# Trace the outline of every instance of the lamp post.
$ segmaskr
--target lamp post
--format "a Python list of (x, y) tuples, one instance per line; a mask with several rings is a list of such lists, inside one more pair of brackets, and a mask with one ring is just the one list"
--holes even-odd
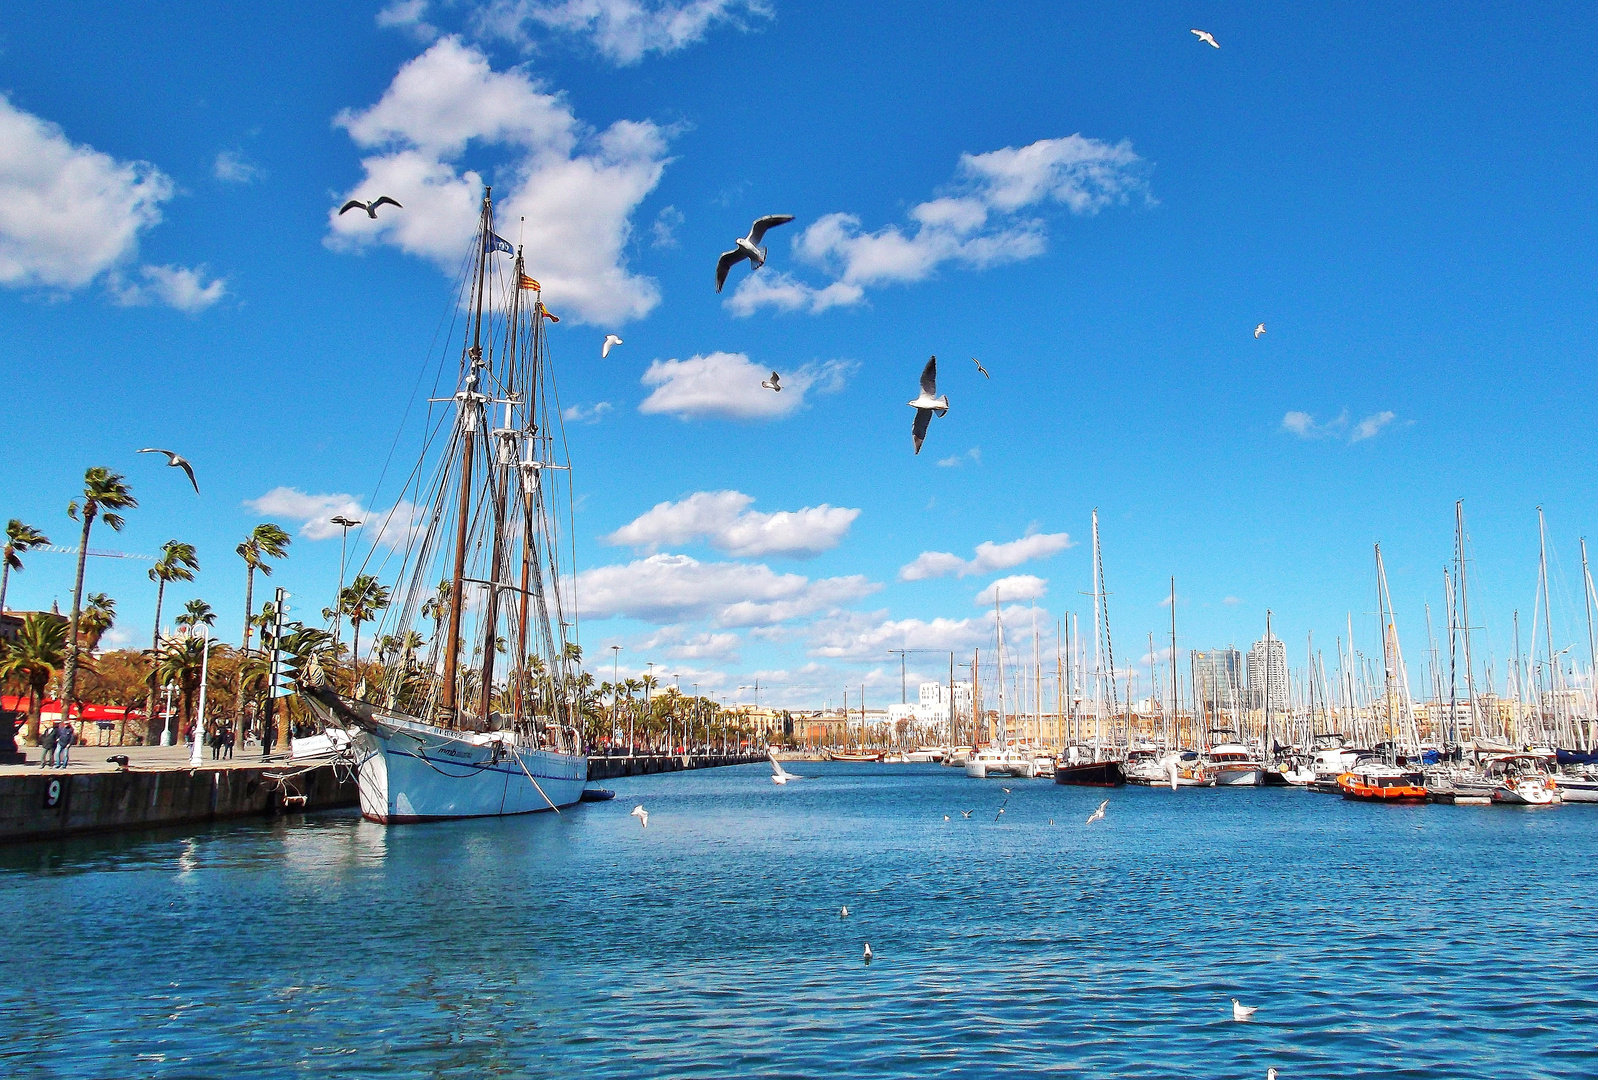
[(209, 626), (203, 626), (202, 651), (202, 677), (199, 696), (199, 706), (194, 728), (194, 740), (190, 758), (190, 768), (200, 766), (202, 741), (205, 728), (205, 717), (207, 697), (209, 647)]
[[(333, 653), (336, 660), (340, 636), (342, 617), (342, 594), (344, 586), (344, 577), (346, 566), (347, 536), (348, 529), (362, 524), (362, 520), (353, 520), (343, 515), (333, 516), (329, 522), (341, 526), (341, 554), (339, 572), (339, 583), (334, 605), (335, 623), (333, 642)], [(352, 658), (352, 663), (358, 664), (358, 658)]]
[(613, 738), (619, 737), (618, 711), (619, 693), (619, 653), (622, 647), (618, 645), (612, 645), (613, 655), (613, 680), (612, 689), (613, 699), (612, 703), (613, 723)]
[(644, 681), (645, 699), (645, 708), (646, 716), (651, 716), (651, 684), (653, 680), (652, 671), (653, 667), (656, 666), (654, 662), (646, 662), (646, 677)]

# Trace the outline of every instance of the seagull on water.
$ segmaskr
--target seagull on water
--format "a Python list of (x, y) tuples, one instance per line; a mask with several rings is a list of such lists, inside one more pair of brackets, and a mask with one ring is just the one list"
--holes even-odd
[(921, 395), (907, 403), (916, 410), (913, 428), (914, 451), (918, 456), (934, 413), (941, 417), (947, 413), (949, 406), (947, 396), (937, 396), (936, 379), (936, 358), (934, 354), (929, 360), (920, 377)]
[(1106, 810), (1109, 800), (1105, 799), (1098, 807), (1086, 820), (1086, 824), (1090, 824), (1096, 821), (1100, 821), (1105, 818)]
[(1242, 1022), (1251, 1020), (1254, 1015), (1258, 1010), (1258, 1007), (1241, 1005), (1236, 998), (1231, 998), (1234, 1021)]
[(1269, 1067), (1267, 1071), (1267, 1080), (1277, 1080), (1277, 1070), (1273, 1067)]
[(1266, 333), (1266, 325), (1261, 321), (1254, 330), (1253, 335), (1257, 339)]
[(606, 336), (602, 345), (602, 358), (608, 358), (608, 354), (612, 347), (625, 343), (618, 335), (610, 334)]
[(141, 453), (157, 453), (167, 455), (169, 467), (180, 468), (185, 472), (194, 488), (195, 492), (199, 494), (196, 479), (190, 462), (176, 453), (169, 450), (153, 448), (147, 448), (137, 451)]
[(756, 270), (763, 266), (767, 258), (767, 249), (759, 246), (765, 234), (770, 228), (782, 225), (794, 220), (794, 214), (776, 214), (761, 217), (755, 220), (747, 236), (736, 241), (733, 249), (723, 253), (717, 262), (717, 293), (721, 292), (730, 269), (739, 261), (748, 259)]
[(782, 388), (780, 381), (780, 376), (778, 372), (772, 371), (770, 378), (762, 381), (761, 386), (776, 392), (780, 392)]
[(944, 815), (943, 820), (948, 823), (951, 819), (949, 815)]
[(976, 366), (977, 371), (982, 374), (986, 378), (992, 378), (977, 358), (972, 357), (973, 362)]
[(1220, 46), (1212, 34), (1207, 31), (1194, 28), (1190, 32), (1198, 37), (1200, 41), (1208, 44), (1214, 48), (1220, 48)]
[(363, 202), (353, 199), (344, 204), (339, 212), (340, 216), (351, 209), (360, 209), (365, 211), (371, 219), (377, 219), (376, 209), (383, 204), (393, 205), (397, 208), (403, 208), (401, 204), (387, 196), (380, 196), (369, 202)]
[(631, 812), (630, 816), (636, 817), (640, 819), (642, 827), (647, 829), (649, 814), (641, 804), (636, 806)]
[(865, 964), (869, 964), (873, 958), (873, 954), (869, 943), (866, 943), (864, 948), (863, 961)]
[(845, 918), (849, 917), (849, 910), (846, 905), (842, 907), (840, 914), (840, 918)]

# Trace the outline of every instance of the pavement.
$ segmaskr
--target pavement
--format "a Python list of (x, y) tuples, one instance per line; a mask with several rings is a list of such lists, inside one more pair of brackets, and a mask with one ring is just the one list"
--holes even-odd
[[(28, 759), (27, 765), (0, 765), (0, 775), (44, 774), (49, 775), (114, 772), (119, 767), (106, 759), (113, 755), (127, 755), (130, 770), (143, 771), (176, 770), (189, 768), (191, 749), (188, 745), (168, 746), (102, 746), (78, 744), (70, 748), (70, 765), (65, 769), (40, 769), (42, 750), (38, 747), (23, 747)], [(210, 747), (202, 748), (201, 768), (259, 767), (263, 764), (259, 744), (235, 749), (235, 756), (229, 760), (212, 761)], [(286, 750), (273, 755), (265, 764), (271, 765), (287, 763), (291, 758)]]

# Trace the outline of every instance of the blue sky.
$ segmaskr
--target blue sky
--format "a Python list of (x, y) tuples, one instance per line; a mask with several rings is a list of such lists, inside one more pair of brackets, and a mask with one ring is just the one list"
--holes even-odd
[[(204, 572), (173, 597), (204, 596), (236, 637), (244, 583), (233, 545), (266, 517), (297, 532), (292, 554), (273, 578), (319, 610), (337, 583), (338, 542), (304, 516), (387, 507), (376, 483), (452, 295), (446, 271), (463, 249), (449, 198), (485, 177), (552, 239), (528, 258), (562, 324), (550, 334), (573, 439), (585, 647), (731, 694), (758, 676), (780, 701), (808, 705), (866, 681), (876, 701), (898, 693), (893, 647), (969, 650), (992, 640), (982, 590), (1013, 576), (1018, 634), (1087, 607), (1089, 511), (1100, 508), (1117, 656), (1142, 657), (1169, 626), (1163, 599), (1175, 574), (1182, 649), (1253, 641), (1269, 607), (1297, 665), (1309, 630), (1328, 650), (1352, 611), (1357, 644), (1374, 651), (1372, 542), (1382, 543), (1411, 671), (1419, 685), (1426, 601), (1440, 609), (1456, 499), (1466, 500), (1474, 615), (1501, 680), (1515, 608), (1529, 640), (1536, 571), (1536, 505), (1546, 508), (1554, 559), (1555, 650), (1585, 638), (1577, 538), (1592, 529), (1595, 91), (1586, 47), (1598, 18), (1588, 6), (1437, 5), (1338, 13), (1281, 5), (1043, 5), (972, 14), (969, 6), (654, 2), (458, 2), (296, 12), (190, 5), (10, 6), (0, 20), (0, 351), (12, 430), (0, 483), (0, 510), (74, 543), (64, 507), (94, 463), (124, 471), (142, 501), (121, 537), (99, 531), (95, 545), (148, 554), (172, 536), (198, 545)], [(141, 563), (93, 560), (89, 587), (118, 597), (120, 641), (145, 642), (155, 599)], [(798, 215), (768, 237), (770, 264), (713, 292), (714, 260), (758, 213)], [(40, 552), (12, 580), (9, 607), (69, 603), (71, 557)], [(932, 352), (953, 407), (913, 457), (906, 402)], [(410, 184), (422, 195), (386, 223), (328, 217), (344, 197)], [(196, 462), (203, 497), (134, 449), (170, 445)], [(792, 381), (780, 400), (738, 381), (774, 367)], [(626, 342), (601, 361), (598, 342), (614, 330)]]

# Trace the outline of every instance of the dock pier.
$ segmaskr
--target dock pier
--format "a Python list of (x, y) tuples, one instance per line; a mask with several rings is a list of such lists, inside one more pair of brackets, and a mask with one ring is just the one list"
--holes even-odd
[[(189, 747), (129, 747), (78, 745), (72, 748), (72, 763), (67, 769), (40, 769), (38, 749), (30, 747), (31, 764), (0, 765), (0, 843), (52, 840), (80, 834), (208, 823), (230, 818), (261, 817), (358, 806), (357, 787), (346, 769), (335, 771), (332, 764), (291, 760), (286, 756), (263, 760), (257, 751), (227, 760), (212, 761), (207, 750), (200, 766), (190, 766)], [(595, 756), (589, 758), (589, 781), (754, 763), (765, 760), (764, 755), (684, 755)], [(125, 754), (130, 764), (125, 771), (106, 758)]]

